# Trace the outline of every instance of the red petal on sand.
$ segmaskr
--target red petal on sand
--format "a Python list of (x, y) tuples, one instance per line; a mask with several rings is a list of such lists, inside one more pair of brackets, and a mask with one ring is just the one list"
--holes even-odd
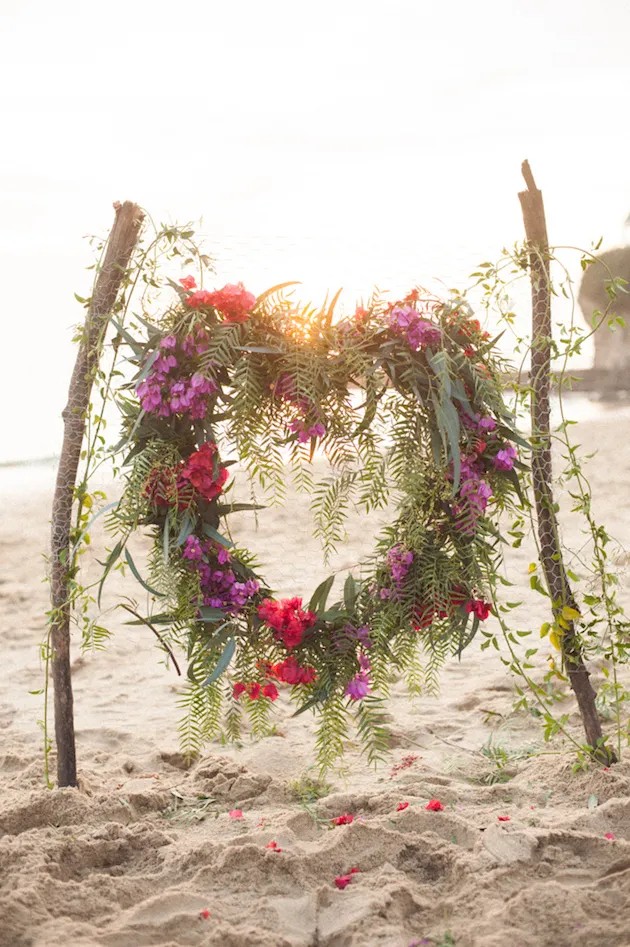
[(205, 908), (199, 912), (199, 917), (202, 919), (207, 920), (211, 917), (211, 913), (209, 909)]
[(607, 832), (606, 834), (605, 832), (604, 838), (605, 838), (612, 841), (616, 840), (616, 838), (615, 834), (611, 832)]
[(335, 885), (338, 889), (343, 890), (350, 883), (351, 879), (351, 875), (344, 875), (335, 877), (334, 881)]
[(278, 844), (275, 840), (271, 840), (271, 841), (267, 843), (266, 848), (277, 853), (281, 853), (283, 850)]
[(500, 815), (497, 817), (499, 822), (506, 822), (511, 820), (511, 817), (508, 815)]
[(402, 811), (409, 807), (409, 802), (407, 801), (403, 801), (397, 804), (396, 811)]
[(333, 825), (338, 826), (350, 824), (354, 821), (354, 815), (352, 814), (346, 813), (332, 819), (331, 822)]
[(228, 813), (230, 818), (234, 820), (239, 820), (244, 818), (243, 811), (239, 809), (233, 809)]
[(439, 800), (435, 799), (431, 799), (425, 807), (426, 810), (438, 812), (436, 811), (443, 811), (445, 807)]

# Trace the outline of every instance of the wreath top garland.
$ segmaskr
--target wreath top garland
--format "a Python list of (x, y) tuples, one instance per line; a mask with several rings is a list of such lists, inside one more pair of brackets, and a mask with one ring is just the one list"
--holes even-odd
[[(375, 297), (351, 316), (333, 323), (333, 306), (298, 309), (284, 293), (287, 283), (257, 298), (238, 283), (213, 292), (197, 288), (192, 277), (183, 278), (175, 302), (157, 322), (143, 322), (141, 339), (119, 325), (120, 338), (130, 346), (139, 373), (121, 397), (128, 449), (125, 492), (114, 514), (114, 526), (123, 534), (115, 555), (124, 553), (135, 576), (153, 596), (152, 614), (136, 618), (152, 626), (167, 647), (184, 646), (189, 664), (182, 737), (186, 753), (195, 754), (204, 739), (219, 732), (236, 739), (243, 710), (248, 710), (254, 732), (266, 732), (268, 711), (285, 684), (302, 711), (313, 707), (320, 715), (317, 743), (320, 763), (326, 767), (340, 754), (352, 716), (371, 759), (381, 754), (387, 741), (380, 723), (379, 702), (387, 694), (393, 670), (404, 672), (413, 691), (429, 683), (448, 653), (461, 653), (490, 613), (500, 555), (497, 517), (520, 498), (515, 423), (501, 396), (502, 361), (463, 298), (441, 301), (415, 290), (394, 304)], [(229, 503), (231, 453), (264, 490), (282, 500), (288, 476), (310, 494), (316, 533), (328, 553), (341, 539), (345, 512), (352, 503), (368, 511), (391, 503), (395, 515), (358, 575), (347, 575), (340, 600), (328, 603), (334, 575), (318, 586), (307, 605), (299, 597), (277, 600), (260, 575), (250, 553), (230, 540), (229, 515), (256, 505)], [(132, 530), (150, 524), (155, 540), (146, 580), (124, 546)], [(332, 476), (316, 484), (310, 463), (317, 449), (330, 461)]]

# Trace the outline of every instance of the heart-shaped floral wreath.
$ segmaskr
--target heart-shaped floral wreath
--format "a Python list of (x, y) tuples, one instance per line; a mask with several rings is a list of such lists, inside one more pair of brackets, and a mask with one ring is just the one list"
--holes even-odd
[[(312, 707), (320, 716), (317, 745), (323, 767), (340, 755), (352, 716), (370, 757), (378, 756), (386, 744), (380, 709), (396, 670), (404, 672), (412, 691), (419, 691), (449, 653), (461, 653), (491, 611), (500, 557), (497, 519), (504, 509), (517, 506), (520, 496), (514, 419), (503, 402), (500, 381), (502, 362), (463, 298), (441, 301), (413, 291), (401, 301), (389, 304), (376, 297), (349, 317), (333, 323), (333, 305), (297, 310), (281, 285), (257, 299), (240, 284), (212, 292), (197, 288), (192, 277), (182, 278), (175, 304), (156, 322), (144, 322), (142, 340), (121, 329), (121, 340), (130, 345), (139, 374), (121, 395), (128, 451), (125, 491), (113, 517), (122, 537), (116, 548), (153, 599), (153, 613), (135, 619), (150, 625), (167, 647), (185, 646), (189, 664), (182, 735), (185, 752), (196, 753), (203, 740), (218, 733), (237, 738), (243, 709), (248, 709), (254, 733), (266, 731), (268, 711), (285, 685), (301, 711)], [(281, 499), (289, 476), (311, 493), (317, 534), (328, 552), (341, 539), (344, 513), (351, 502), (367, 511), (391, 502), (395, 515), (357, 576), (347, 575), (341, 600), (328, 604), (334, 575), (319, 585), (307, 605), (299, 597), (275, 600), (248, 551), (231, 543), (228, 516), (252, 505), (229, 502), (228, 452), (268, 491)], [(150, 523), (156, 541), (144, 579), (125, 546), (131, 531)], [(310, 462), (317, 449), (330, 461), (332, 476), (315, 484)]]

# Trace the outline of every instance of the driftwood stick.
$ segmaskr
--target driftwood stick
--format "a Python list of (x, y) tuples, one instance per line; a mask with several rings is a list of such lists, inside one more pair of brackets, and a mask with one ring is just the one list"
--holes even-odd
[[(559, 619), (564, 606), (577, 608), (563, 561), (553, 497), (550, 421), (551, 328), (551, 304), (549, 246), (542, 193), (536, 186), (529, 164), (526, 160), (521, 167), (528, 190), (519, 193), (526, 236), (529, 246), (529, 263), (532, 292), (532, 339), (531, 374), (532, 476), (540, 546), (540, 557), (551, 599), (554, 618)], [(588, 744), (595, 749), (593, 754), (608, 761), (613, 758), (610, 749), (602, 749), (603, 734), (595, 703), (596, 694), (590, 682), (581, 647), (573, 621), (562, 637), (562, 655), (571, 686), (576, 697)]]
[(51, 617), (50, 640), (54, 701), (58, 783), (60, 787), (77, 785), (72, 683), (70, 667), (70, 601), (69, 586), (73, 565), (70, 559), (71, 519), (77, 475), (93, 381), (99, 363), (106, 327), (138, 238), (144, 215), (135, 203), (114, 204), (115, 218), (108, 242), (102, 266), (97, 278), (85, 322), (84, 332), (70, 382), (67, 406), (63, 409), (64, 433), (52, 509), (51, 566)]

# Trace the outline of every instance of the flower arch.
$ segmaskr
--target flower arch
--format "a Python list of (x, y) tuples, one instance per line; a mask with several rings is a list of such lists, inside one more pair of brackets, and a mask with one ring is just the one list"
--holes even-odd
[[(235, 739), (245, 710), (256, 732), (264, 732), (269, 711), (284, 686), (301, 712), (313, 708), (320, 716), (317, 742), (320, 764), (327, 766), (341, 753), (348, 725), (354, 718), (370, 759), (385, 749), (379, 703), (389, 690), (392, 669), (403, 672), (416, 691), (422, 676), (430, 681), (447, 654), (462, 652), (491, 611), (500, 553), (499, 515), (519, 499), (518, 435), (500, 392), (501, 359), (464, 298), (441, 300), (416, 290), (392, 304), (376, 296), (349, 317), (333, 321), (336, 299), (320, 308), (296, 305), (283, 284), (257, 298), (240, 284), (209, 292), (185, 276), (174, 288), (173, 304), (157, 318), (145, 322), (138, 336), (119, 326), (121, 341), (130, 347), (138, 374), (118, 395), (125, 419), (125, 492), (109, 521), (120, 537), (113, 555), (122, 556), (151, 597), (150, 612), (135, 619), (151, 625), (168, 648), (183, 646), (189, 661), (182, 737), (186, 752), (196, 753), (203, 739), (220, 731)], [(289, 476), (311, 497), (316, 532), (326, 554), (341, 540), (345, 512), (351, 503), (367, 511), (390, 504), (393, 515), (358, 574), (349, 574), (335, 597), (333, 575), (315, 589), (308, 603), (297, 597), (277, 601), (249, 551), (232, 543), (229, 515), (250, 505), (230, 502), (230, 466), (235, 462), (267, 492), (283, 498)], [(149, 528), (155, 540), (146, 575), (142, 575), (125, 544), (138, 527)], [(329, 460), (332, 476), (316, 483), (309, 463), (317, 450)]]

